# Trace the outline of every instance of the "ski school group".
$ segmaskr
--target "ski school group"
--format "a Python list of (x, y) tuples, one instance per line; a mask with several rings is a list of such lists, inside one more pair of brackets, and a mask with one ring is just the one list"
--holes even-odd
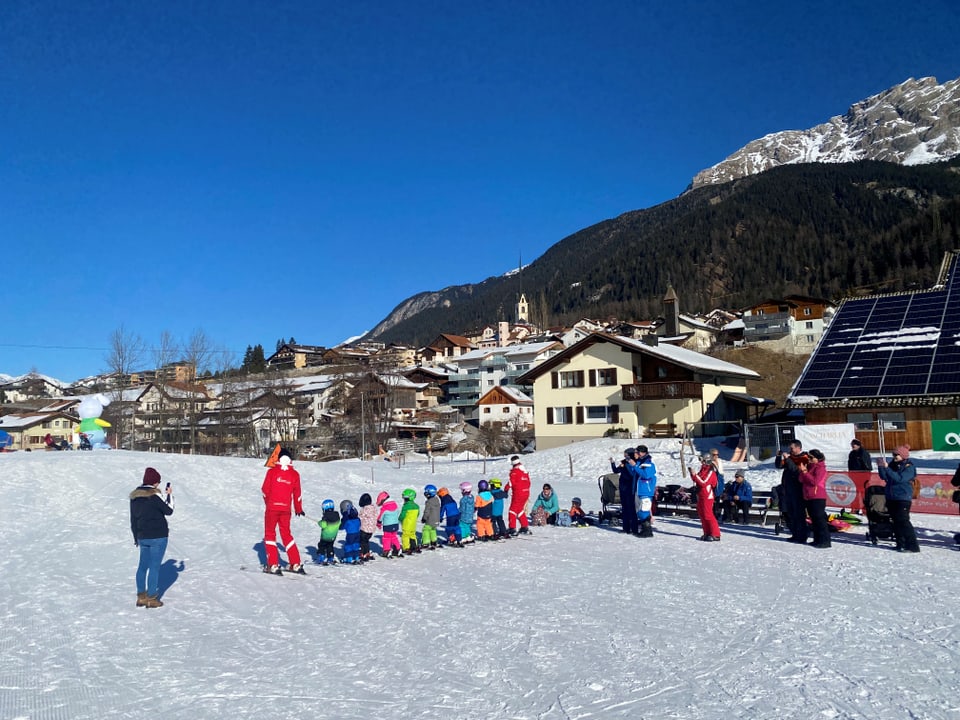
[[(457, 547), (476, 541), (502, 540), (520, 534), (530, 534), (527, 507), (530, 495), (530, 478), (518, 456), (512, 456), (508, 484), (496, 478), (478, 481), (476, 496), (470, 482), (459, 483), (459, 502), (447, 488), (428, 484), (422, 489), (425, 500), (421, 518), (416, 489), (408, 488), (401, 493), (402, 505), (383, 490), (375, 499), (365, 492), (356, 505), (350, 500), (343, 500), (338, 507), (332, 499), (323, 500), (321, 517), (317, 522), (321, 531), (316, 557), (318, 563), (325, 565), (337, 563), (334, 545), (340, 531), (345, 533), (340, 563), (356, 564), (375, 559), (369, 542), (378, 530), (382, 531), (381, 558), (398, 558), (440, 548), (442, 538), (448, 546)], [(281, 575), (285, 572), (305, 574), (301, 556), (290, 529), (291, 515), (304, 517), (299, 473), (292, 467), (292, 453), (281, 448), (275, 465), (268, 470), (262, 488), (265, 505), (264, 527), (265, 573)], [(570, 512), (562, 513), (550, 485), (545, 484), (532, 509), (532, 516), (545, 524), (585, 524), (585, 516), (579, 498), (574, 498)], [(276, 533), (277, 529), (289, 564), (281, 569)], [(503, 512), (509, 499), (509, 527), (504, 523)], [(422, 528), (418, 539), (417, 526), (422, 519)]]

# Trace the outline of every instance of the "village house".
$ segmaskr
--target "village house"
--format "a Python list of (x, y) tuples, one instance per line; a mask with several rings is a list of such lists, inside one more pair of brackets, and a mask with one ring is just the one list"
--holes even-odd
[(485, 393), (478, 401), (478, 419), (480, 427), (501, 423), (506, 426), (525, 429), (533, 425), (534, 418), (533, 413), (534, 404), (532, 398), (515, 387), (505, 386), (497, 386)]
[(609, 429), (625, 428), (634, 438), (654, 429), (672, 434), (683, 431), (685, 423), (736, 421), (748, 419), (751, 408), (766, 402), (746, 394), (746, 382), (760, 377), (752, 370), (680, 347), (662, 343), (654, 336), (639, 340), (597, 332), (533, 368), (518, 379), (518, 384), (531, 384), (533, 388), (535, 430), (538, 449), (548, 449), (579, 440), (601, 437)]
[(455, 359), (477, 348), (467, 337), (444, 333), (419, 351), (418, 360), (421, 364), (436, 364)]
[(324, 364), (324, 356), (328, 349), (322, 346), (305, 345), (284, 343), (279, 347), (275, 353), (266, 359), (266, 365), (271, 368), (290, 369), (298, 369), (319, 366)]
[(79, 417), (60, 411), (51, 412), (19, 413), (11, 413), (0, 416), (0, 429), (12, 437), (10, 449), (23, 450), (41, 450), (46, 449), (44, 438), (49, 433), (56, 442), (66, 440), (73, 443), (73, 430), (79, 423)]
[(768, 299), (744, 309), (741, 319), (743, 323), (743, 340), (747, 343), (761, 343), (773, 350), (786, 353), (808, 354), (821, 338), (835, 307), (827, 300), (797, 295), (790, 295), (780, 299)]

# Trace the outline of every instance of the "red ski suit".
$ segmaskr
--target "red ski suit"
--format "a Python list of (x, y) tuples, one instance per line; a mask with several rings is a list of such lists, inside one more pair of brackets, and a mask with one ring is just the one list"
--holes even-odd
[(515, 466), (511, 469), (508, 482), (504, 490), (510, 493), (509, 518), (508, 524), (511, 530), (515, 529), (518, 521), (523, 528), (528, 527), (528, 520), (525, 509), (529, 499), (531, 482), (528, 474), (521, 464)]
[(704, 535), (719, 538), (721, 533), (717, 519), (714, 513), (714, 506), (715, 492), (718, 482), (716, 473), (711, 465), (703, 465), (697, 474), (690, 470), (691, 477), (698, 487), (697, 500), (697, 510), (701, 523)]
[(264, 531), (264, 541), (266, 552), (266, 561), (268, 566), (280, 564), (276, 538), (276, 529), (279, 524), (280, 539), (287, 554), (288, 562), (292, 565), (301, 563), (300, 554), (290, 530), (291, 502), (296, 513), (302, 513), (302, 502), (300, 477), (297, 471), (291, 466), (276, 465), (267, 471), (262, 487), (262, 492), (265, 504)]

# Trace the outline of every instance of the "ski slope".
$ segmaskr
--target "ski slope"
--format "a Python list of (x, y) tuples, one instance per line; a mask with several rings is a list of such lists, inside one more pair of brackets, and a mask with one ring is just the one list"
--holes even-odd
[[(722, 543), (701, 543), (698, 521), (658, 518), (654, 540), (641, 540), (604, 528), (536, 528), (533, 537), (371, 563), (359, 568), (308, 566), (309, 577), (270, 577), (257, 571), (262, 525), (262, 461), (101, 451), (0, 454), (0, 719), (217, 718), (448, 718), (460, 720), (495, 718), (960, 718), (960, 635), (957, 594), (960, 583), (960, 555), (951, 538), (960, 528), (958, 517), (914, 516), (923, 552), (898, 555), (889, 543), (871, 546), (859, 531), (836, 535), (830, 551), (790, 545), (768, 528), (725, 526)], [(321, 501), (387, 490), (396, 498), (406, 486), (445, 485), (508, 475), (508, 462), (413, 458), (400, 469), (382, 460), (295, 464), (302, 476), (305, 512), (318, 518)], [(127, 498), (149, 464), (174, 484), (176, 505), (162, 581), (164, 608), (148, 610), (134, 607), (137, 554), (129, 531)], [(524, 457), (535, 489), (551, 481), (565, 508), (575, 494), (590, 511), (600, 507), (596, 479), (628, 443), (600, 439)], [(681, 476), (673, 440), (650, 445), (665, 482)], [(320, 530), (306, 519), (294, 519), (293, 530), (301, 549), (315, 547)], [(747, 473), (756, 488), (769, 487), (779, 475), (770, 469)]]

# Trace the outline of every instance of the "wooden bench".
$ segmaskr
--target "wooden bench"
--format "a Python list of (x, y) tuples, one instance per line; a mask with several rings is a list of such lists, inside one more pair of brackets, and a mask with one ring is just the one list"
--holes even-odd
[(673, 423), (664, 424), (653, 424), (646, 427), (645, 432), (646, 437), (672, 438), (677, 436), (677, 425)]
[[(751, 524), (757, 523), (762, 527), (766, 527), (768, 522), (780, 523), (780, 509), (772, 506), (773, 495), (771, 491), (753, 490), (753, 503), (750, 509)], [(698, 516), (695, 504), (685, 504), (658, 500), (655, 507), (655, 516), (673, 516), (694, 517)], [(664, 487), (658, 486), (658, 497), (664, 496), (668, 490)]]

